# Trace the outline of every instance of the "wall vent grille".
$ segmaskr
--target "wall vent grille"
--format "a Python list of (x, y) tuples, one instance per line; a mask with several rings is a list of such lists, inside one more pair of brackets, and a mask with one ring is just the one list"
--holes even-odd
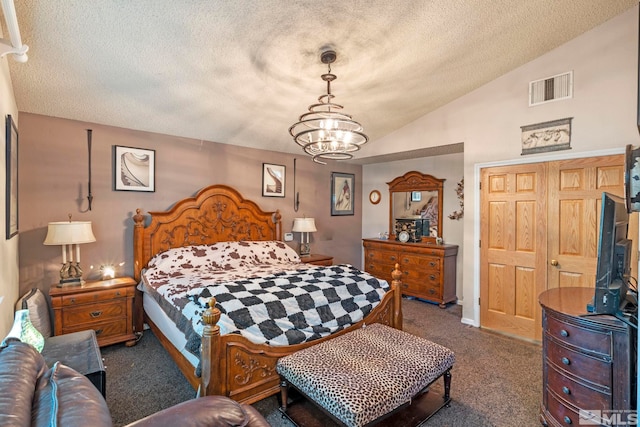
[(573, 72), (572, 71), (561, 74), (540, 80), (530, 82), (529, 87), (529, 106), (533, 106), (543, 104), (549, 102), (562, 100), (572, 98), (573, 92)]

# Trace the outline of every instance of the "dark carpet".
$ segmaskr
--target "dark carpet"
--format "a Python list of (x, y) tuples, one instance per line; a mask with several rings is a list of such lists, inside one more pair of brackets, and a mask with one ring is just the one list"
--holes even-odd
[[(426, 423), (430, 426), (468, 427), (473, 426), (539, 426), (538, 413), (541, 397), (541, 346), (511, 338), (462, 324), (460, 320), (462, 306), (452, 305), (446, 309), (417, 300), (405, 299), (403, 303), (404, 330), (448, 347), (456, 353), (456, 362), (452, 371), (451, 406), (441, 410)], [(169, 356), (152, 333), (147, 331), (135, 347), (115, 345), (103, 348), (102, 352), (107, 368), (107, 401), (115, 426), (122, 426), (155, 412), (194, 397), (195, 393)], [(288, 427), (293, 426), (278, 413), (276, 397), (270, 397), (254, 404), (273, 427)], [(442, 380), (431, 389), (442, 392)]]

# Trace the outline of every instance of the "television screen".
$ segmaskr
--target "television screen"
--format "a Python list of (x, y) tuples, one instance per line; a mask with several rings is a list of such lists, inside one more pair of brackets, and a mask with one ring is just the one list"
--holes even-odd
[(600, 218), (595, 291), (593, 302), (586, 307), (588, 311), (598, 314), (617, 314), (625, 300), (629, 285), (631, 242), (627, 237), (629, 217), (624, 199), (603, 191), (601, 203), (601, 214)]

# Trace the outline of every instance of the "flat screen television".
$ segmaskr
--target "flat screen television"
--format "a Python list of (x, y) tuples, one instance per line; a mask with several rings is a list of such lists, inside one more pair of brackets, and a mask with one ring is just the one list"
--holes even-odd
[(601, 203), (601, 215), (600, 219), (595, 290), (593, 301), (587, 305), (587, 311), (597, 314), (610, 314), (614, 315), (620, 313), (626, 302), (630, 276), (631, 242), (627, 237), (629, 220), (629, 216), (626, 205), (626, 201), (622, 198), (603, 191)]

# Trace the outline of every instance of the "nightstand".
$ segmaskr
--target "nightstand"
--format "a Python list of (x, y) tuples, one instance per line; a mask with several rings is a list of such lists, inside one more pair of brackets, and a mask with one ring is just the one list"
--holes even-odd
[(125, 341), (127, 346), (133, 346), (136, 342), (136, 336), (133, 331), (134, 311), (134, 300), (136, 283), (134, 279), (129, 277), (123, 277), (108, 280), (87, 282), (81, 286), (51, 287), (50, 294), (54, 315), (54, 324), (55, 336), (90, 329), (95, 330), (100, 347)]
[(319, 254), (311, 254), (308, 256), (301, 256), (300, 259), (302, 262), (316, 265), (321, 266), (331, 266), (333, 263), (333, 257), (331, 256)]

